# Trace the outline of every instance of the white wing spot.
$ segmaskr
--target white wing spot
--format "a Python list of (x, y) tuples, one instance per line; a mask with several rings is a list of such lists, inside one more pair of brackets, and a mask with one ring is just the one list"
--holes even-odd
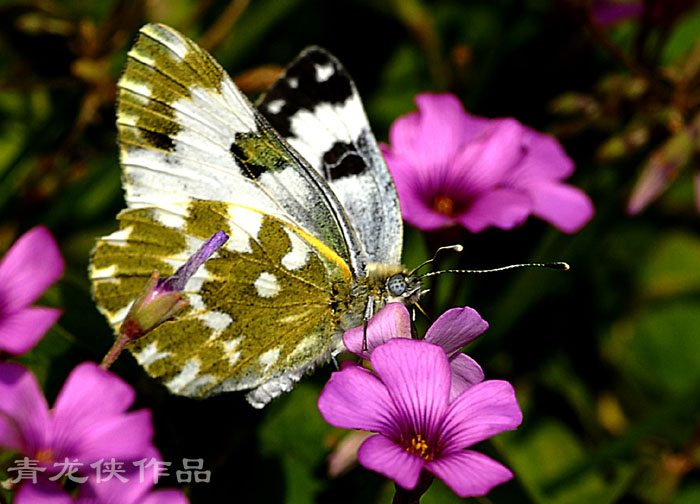
[(147, 366), (170, 355), (169, 352), (159, 352), (156, 346), (153, 342), (146, 346), (142, 351), (135, 355), (136, 360), (143, 366)]
[(232, 340), (223, 341), (222, 344), (223, 348), (227, 355), (229, 362), (229, 364), (232, 368), (240, 358), (242, 352), (236, 351), (236, 350), (239, 345), (244, 338), (244, 336), (241, 336)]
[(100, 239), (104, 242), (109, 242), (110, 245), (120, 246), (122, 247), (126, 246), (131, 234), (133, 231), (133, 226), (129, 226), (125, 228), (114, 232)]
[(240, 253), (252, 253), (252, 248), (250, 242), (251, 238), (256, 239), (262, 224), (262, 215), (239, 206), (231, 206), (229, 209), (229, 214), (232, 222), (229, 240), (225, 243), (224, 247), (229, 250)]
[(259, 362), (263, 367), (266, 372), (270, 367), (276, 363), (279, 357), (280, 353), (280, 348), (274, 348), (262, 354), (259, 358)]
[(258, 293), (262, 297), (272, 297), (278, 294), (280, 290), (280, 286), (276, 277), (272, 274), (263, 271), (254, 283), (254, 285)]
[(297, 88), (298, 86), (298, 78), (294, 77), (291, 77), (286, 80), (291, 88)]
[(232, 320), (231, 316), (225, 313), (214, 311), (208, 311), (196, 317), (201, 321), (208, 327), (216, 332), (222, 331), (228, 327), (231, 324)]
[(281, 264), (286, 268), (290, 270), (295, 270), (302, 267), (307, 263), (310, 250), (306, 243), (295, 233), (285, 229), (290, 240), (291, 244), (291, 249), (281, 260)]
[(334, 66), (331, 63), (327, 65), (315, 65), (316, 74), (316, 78), (317, 82), (324, 82), (328, 80), (335, 72)]
[(268, 111), (273, 114), (276, 114), (280, 112), (285, 104), (285, 101), (281, 99), (277, 99), (270, 102), (267, 106)]
[(184, 365), (179, 374), (166, 383), (167, 388), (176, 393), (181, 393), (189, 384), (195, 380), (199, 372), (200, 364), (197, 360), (191, 359)]

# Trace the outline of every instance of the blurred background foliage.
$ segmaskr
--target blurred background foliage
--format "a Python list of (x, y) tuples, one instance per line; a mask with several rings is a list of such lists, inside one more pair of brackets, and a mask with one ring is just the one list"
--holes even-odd
[[(208, 48), (252, 99), (267, 87), (283, 66), (307, 45), (318, 44), (335, 53), (355, 78), (377, 138), (385, 141), (392, 120), (414, 109), (413, 96), (422, 91), (452, 91), (460, 97), (468, 111), (489, 117), (512, 116), (531, 127), (555, 133), (577, 165), (572, 182), (593, 197), (597, 215), (581, 232), (568, 236), (534, 219), (514, 231), (490, 230), (473, 236), (460, 228), (427, 234), (407, 229), (404, 262), (412, 267), (431, 255), (439, 244), (464, 243), (465, 253), (442, 256), (439, 267), (485, 268), (526, 261), (567, 260), (573, 267), (568, 273), (534, 270), (478, 276), (441, 276), (424, 304), (432, 320), (449, 307), (468, 305), (477, 309), (492, 328), (467, 350), (491, 377), (513, 381), (524, 413), (523, 426), (477, 448), (509, 465), (516, 478), (475, 502), (556, 504), (593, 503), (699, 503), (700, 499), (700, 225), (696, 195), (700, 116), (700, 10), (693, 1), (639, 0), (641, 14), (613, 22), (600, 22), (594, 9), (607, 2), (579, 0), (364, 0), (329, 2), (309, 0), (166, 0), (92, 2), (47, 0), (0, 2), (0, 251), (32, 225), (46, 224), (57, 238), (67, 262), (66, 276), (44, 296), (43, 303), (63, 307), (65, 314), (34, 351), (19, 359), (35, 372), (52, 400), (72, 367), (84, 360), (99, 361), (112, 342), (111, 331), (92, 303), (86, 269), (95, 238), (116, 229), (115, 215), (123, 206), (114, 123), (115, 84), (138, 27), (151, 20), (172, 25)], [(330, 479), (326, 459), (347, 433), (323, 423), (315, 399), (333, 367), (327, 366), (262, 411), (253, 410), (239, 393), (198, 401), (171, 396), (126, 354), (111, 368), (138, 389), (138, 406), (153, 409), (156, 443), (175, 472), (182, 457), (204, 459), (212, 481), (184, 488), (192, 502), (390, 502), (393, 486), (376, 474), (351, 465)], [(429, 504), (460, 501), (437, 480), (422, 501)], [(163, 485), (177, 485), (172, 475)]]

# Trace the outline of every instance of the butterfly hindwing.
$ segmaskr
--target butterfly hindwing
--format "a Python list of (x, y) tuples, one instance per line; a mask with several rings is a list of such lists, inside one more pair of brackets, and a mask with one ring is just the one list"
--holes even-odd
[(399, 203), (393, 181), (372, 133), (354, 83), (339, 61), (325, 50), (318, 47), (310, 47), (301, 53), (287, 68), (282, 76), (274, 83), (257, 104), (259, 110), (281, 136), (301, 154), (328, 183), (344, 208), (371, 262), (395, 264), (400, 263), (403, 231)]
[[(329, 359), (339, 348), (341, 338), (328, 330), (339, 325), (340, 314), (349, 302), (352, 275), (346, 263), (330, 249), (303, 231), (269, 215), (242, 206), (213, 201), (194, 201), (180, 206), (183, 227), (164, 226), (161, 222), (172, 220), (169, 210), (148, 207), (120, 213), (120, 230), (102, 239), (96, 248), (91, 273), (97, 298), (111, 323), (118, 327), (126, 314), (125, 308), (143, 287), (144, 280), (156, 269), (164, 275), (172, 274), (210, 235), (214, 229), (226, 232), (231, 237), (186, 284), (183, 292), (190, 306), (174, 320), (165, 323), (132, 344), (131, 351), (152, 376), (161, 378), (171, 391), (180, 395), (205, 396), (229, 390), (254, 389), (248, 398), (252, 404), (261, 406), (280, 393), (287, 390), (310, 368)], [(329, 305), (336, 305), (339, 310), (328, 310)]]

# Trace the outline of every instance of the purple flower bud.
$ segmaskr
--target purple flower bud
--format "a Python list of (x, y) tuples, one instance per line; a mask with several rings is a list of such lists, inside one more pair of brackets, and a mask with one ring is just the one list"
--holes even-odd
[(228, 236), (223, 231), (219, 231), (210, 238), (172, 275), (161, 279), (158, 272), (154, 271), (144, 287), (133, 303), (121, 326), (118, 339), (103, 360), (101, 366), (106, 369), (114, 362), (128, 342), (141, 338), (164, 322), (172, 318), (188, 306), (188, 302), (182, 298), (182, 293), (188, 281), (205, 261), (228, 240)]

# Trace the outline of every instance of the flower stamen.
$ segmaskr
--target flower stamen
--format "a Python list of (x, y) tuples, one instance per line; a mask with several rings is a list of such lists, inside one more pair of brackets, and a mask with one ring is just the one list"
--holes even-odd
[(444, 215), (449, 216), (453, 216), (454, 208), (455, 204), (453, 199), (451, 197), (444, 195), (437, 195), (433, 200), (433, 208), (438, 212)]
[(425, 459), (427, 461), (431, 460), (431, 455), (429, 451), (429, 446), (421, 434), (416, 434), (411, 440), (411, 446), (406, 448), (406, 451), (410, 453), (418, 456)]

